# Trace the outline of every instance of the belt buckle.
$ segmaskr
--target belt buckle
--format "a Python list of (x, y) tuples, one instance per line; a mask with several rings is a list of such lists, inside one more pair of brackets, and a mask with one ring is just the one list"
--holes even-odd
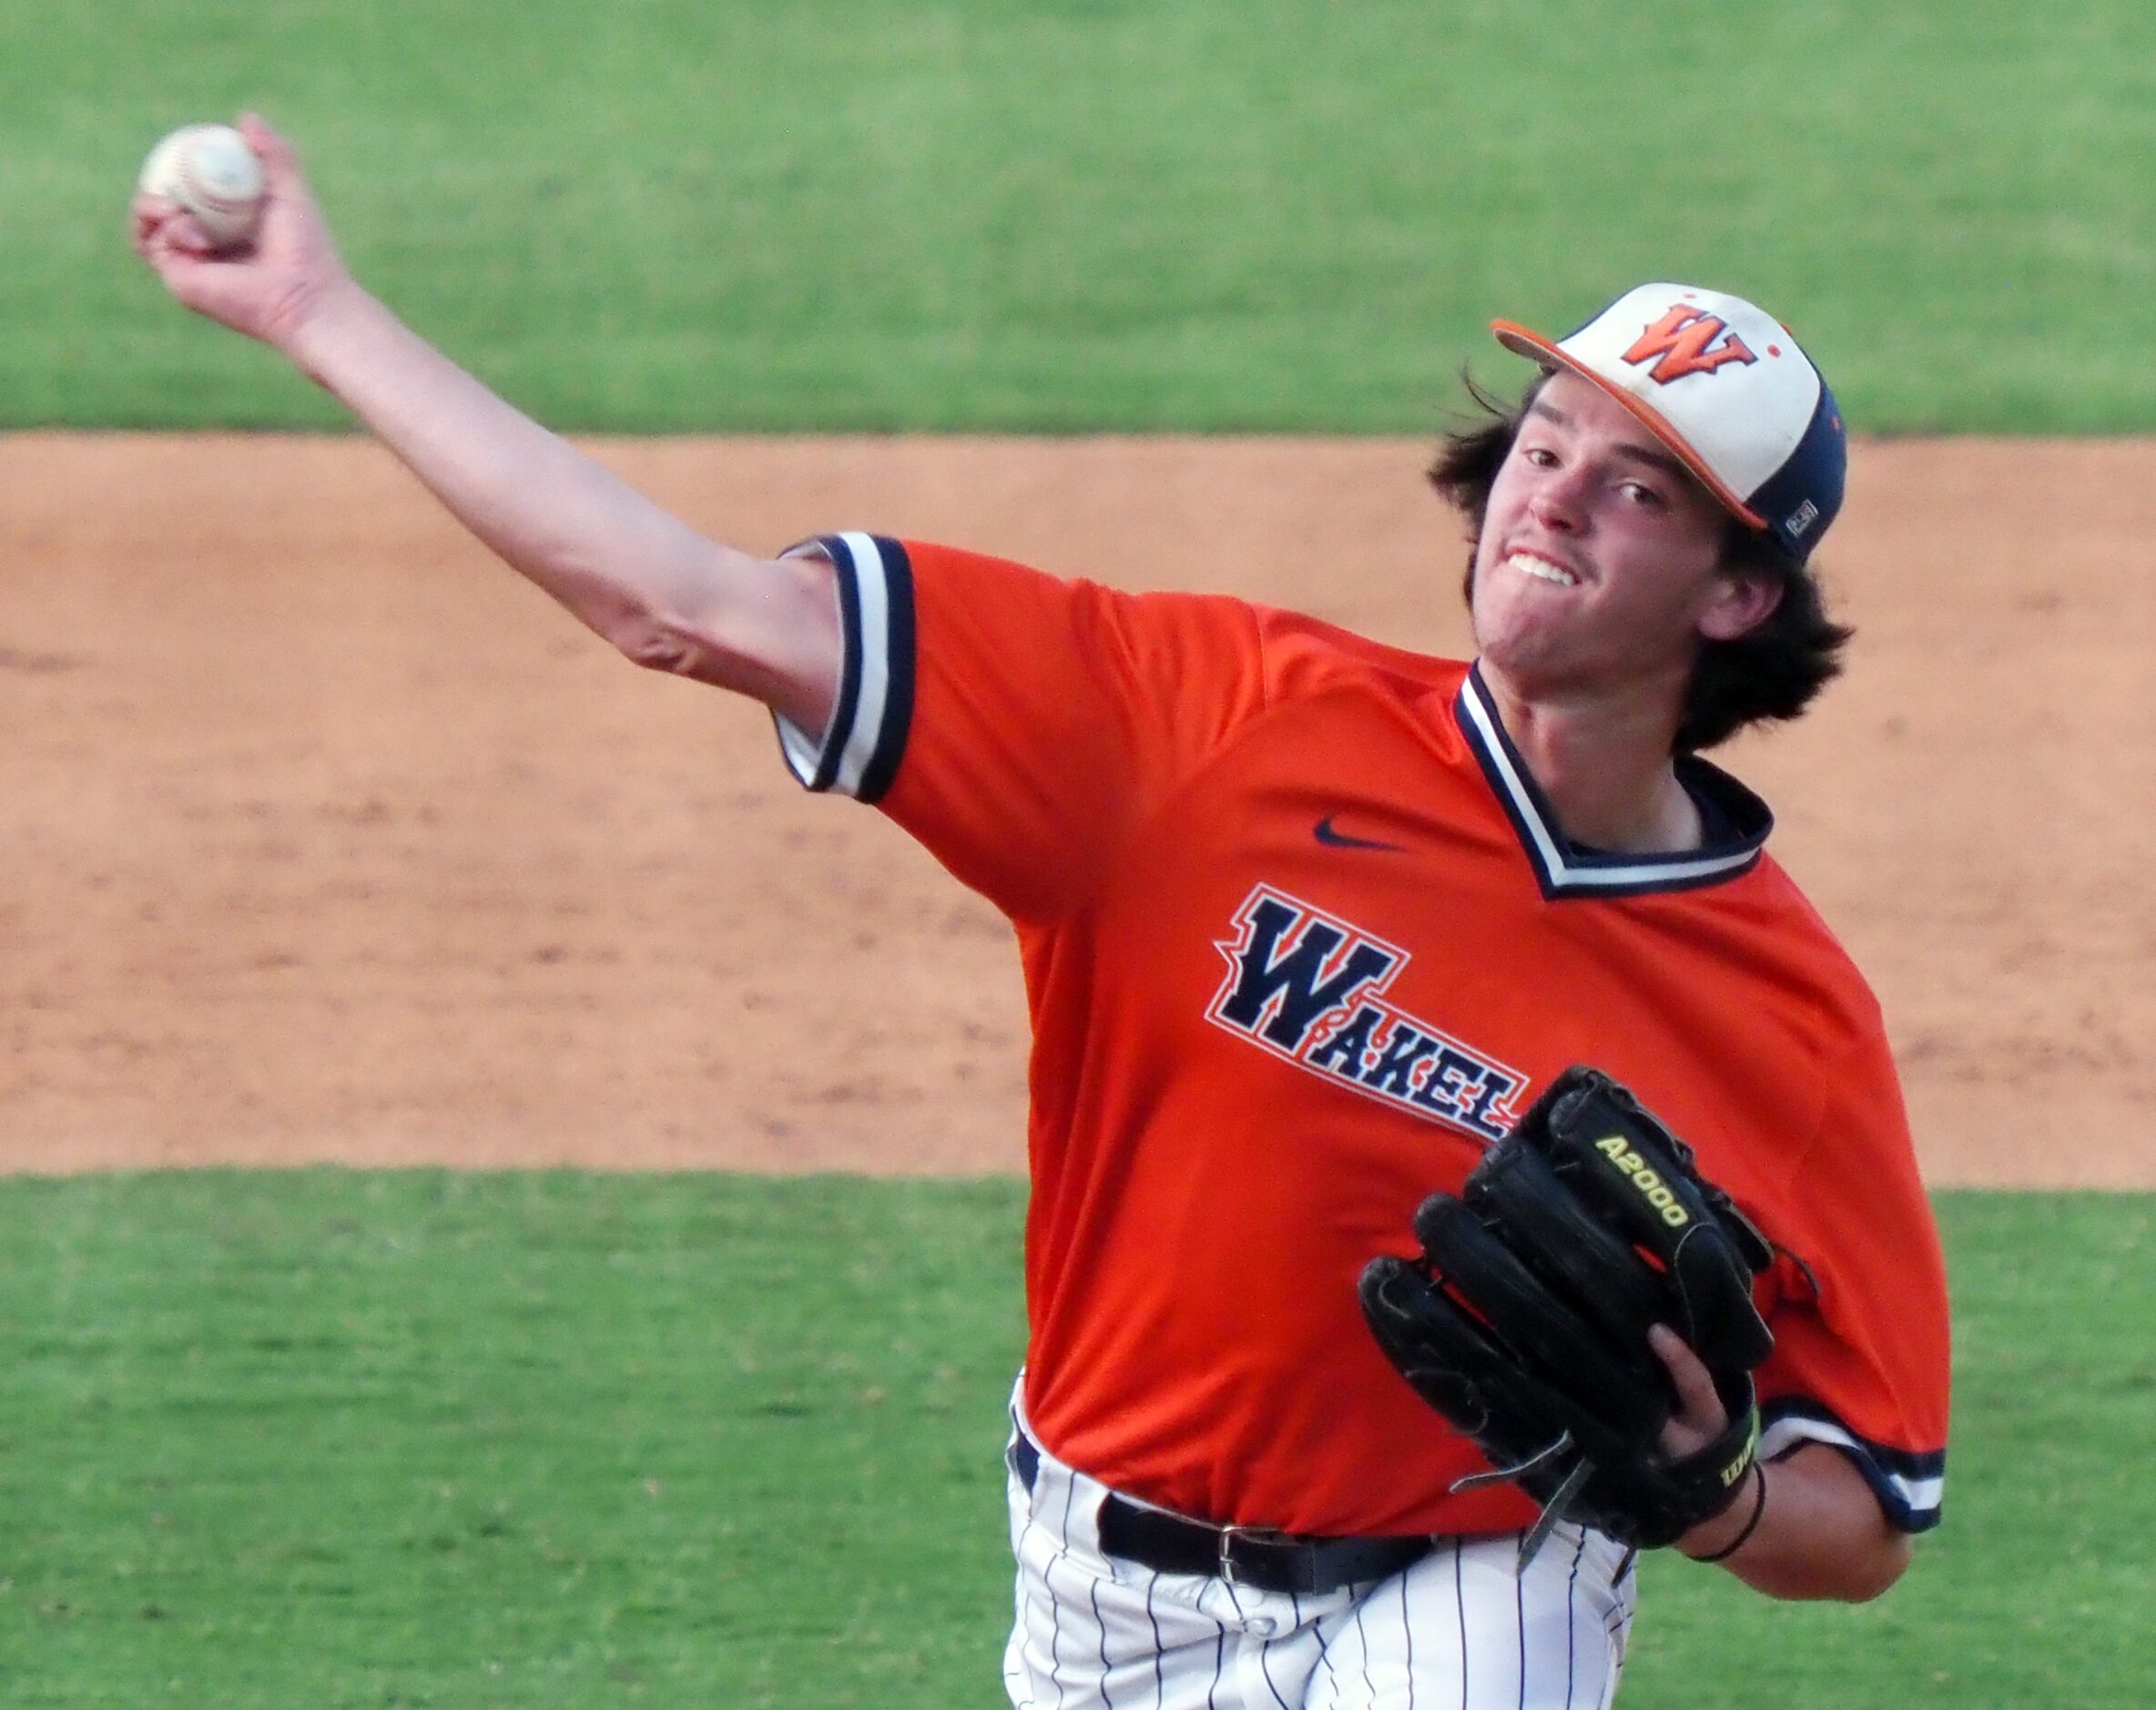
[[(1232, 1586), (1241, 1587), (1245, 1583), (1238, 1577), (1231, 1552), (1236, 1539), (1244, 1538), (1258, 1543), (1278, 1546), (1292, 1546), (1299, 1542), (1295, 1535), (1270, 1527), (1255, 1527), (1232, 1524), (1217, 1529), (1218, 1577)], [(1262, 1586), (1254, 1589), (1269, 1589)]]
[(1218, 1529), (1216, 1534), (1218, 1577), (1232, 1586), (1239, 1584), (1231, 1552), (1234, 1539), (1246, 1529), (1231, 1524)]

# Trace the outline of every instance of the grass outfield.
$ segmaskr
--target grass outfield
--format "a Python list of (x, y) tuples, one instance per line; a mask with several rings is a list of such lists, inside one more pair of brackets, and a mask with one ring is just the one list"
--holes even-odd
[(1863, 430), (2149, 431), (2156, 420), (2136, 337), (2156, 296), (2156, 188), (2131, 161), (2156, 153), (2156, 9), (2141, 0), (2031, 7), (2021, 0), (1667, 0), (1425, 5), (1410, 0), (807, 0), (301, 4), (300, 0), (107, 0), (0, 8), (1, 425), (327, 425), (342, 418), (267, 356), (185, 320), (123, 252), (122, 208), (142, 153), (171, 124), (259, 105), (301, 139), (354, 264), (417, 325), (553, 423), (587, 429), (1220, 429), (1425, 432), (1464, 357), (1510, 373), (1481, 330), (1494, 312), (1564, 328), (1639, 278), (1691, 277), (1751, 293), (1793, 319)]
[[(0, 1180), (0, 1512), (7, 1516), (0, 1650), (10, 1706), (615, 1705), (992, 1706), (1008, 1595), (997, 1456), (1002, 1399), (1020, 1345), (1017, 1183), (305, 1171)], [(1958, 1312), (1958, 1410), (1945, 1530), (1924, 1544), (1918, 1571), (1882, 1603), (1863, 1608), (1770, 1606), (1718, 1575), (1653, 1559), (1625, 1701), (1668, 1710), (2145, 1705), (2146, 1612), (2156, 1591), (2156, 1498), (2141, 1469), (2156, 1366), (2141, 1320), (2156, 1197), (1954, 1195), (1942, 1204)]]

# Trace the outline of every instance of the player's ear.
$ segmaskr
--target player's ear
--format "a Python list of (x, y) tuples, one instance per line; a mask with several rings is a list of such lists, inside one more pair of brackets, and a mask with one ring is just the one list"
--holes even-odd
[(1779, 606), (1785, 588), (1782, 579), (1759, 568), (1725, 570), (1714, 579), (1706, 606), (1698, 619), (1699, 633), (1707, 640), (1735, 640), (1766, 621)]

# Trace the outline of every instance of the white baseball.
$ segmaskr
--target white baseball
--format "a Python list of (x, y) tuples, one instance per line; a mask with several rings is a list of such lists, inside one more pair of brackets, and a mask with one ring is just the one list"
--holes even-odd
[(265, 185), (261, 164), (239, 131), (225, 125), (198, 124), (176, 129), (155, 147), (143, 166), (137, 183), (141, 191), (168, 198), (190, 214), (215, 249), (224, 251), (244, 248), (252, 239), (259, 218)]

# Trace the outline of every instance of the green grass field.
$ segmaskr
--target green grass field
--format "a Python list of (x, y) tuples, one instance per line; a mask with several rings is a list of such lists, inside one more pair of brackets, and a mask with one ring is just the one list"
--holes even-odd
[[(1001, 1703), (998, 1662), (1008, 1597), (998, 1458), (1004, 1394), (1023, 1338), (1017, 1276), (1019, 1184), (305, 1171), (0, 1180), (0, 1361), (11, 1376), (0, 1419), (0, 1502), (8, 1541), (0, 1579), (0, 1698), (12, 1705), (865, 1705), (944, 1710)], [(1770, 1606), (1714, 1573), (1651, 1560), (1625, 1703), (1772, 1710), (2145, 1706), (2149, 1698), (2146, 1610), (2156, 1587), (2156, 1501), (2139, 1463), (2156, 1369), (2143, 1324), (2156, 1197), (1949, 1195), (1942, 1204), (1960, 1337), (1947, 1522), (1893, 1594), (1866, 1608)]]
[(180, 315), (123, 250), (123, 208), (141, 154), (170, 125), (259, 106), (300, 139), (357, 270), (420, 327), (550, 422), (585, 429), (1217, 429), (1424, 432), (1450, 398), (1460, 362), (1511, 372), (1481, 331), (1500, 312), (1563, 330), (1632, 282), (1673, 275), (1743, 290), (1792, 320), (1863, 430), (2120, 431), (2156, 428), (2144, 351), (2156, 284), (2156, 178), (2130, 164), (2156, 151), (2156, 9), (2139, 0), (2034, 7), (2017, 0), (1680, 0), (1413, 3), (1409, 0), (805, 0), (301, 4), (104, 0), (96, 6), (0, 8), (0, 425), (335, 425), (339, 413), (265, 355)]
[(632, 1703), (785, 1706), (989, 1703), (1005, 1612), (998, 1420), (1022, 1338), (1014, 1234), (1022, 1192), (1014, 1183), (883, 1188), (834, 1181), (299, 1173), (0, 1183), (8, 1402), (0, 1409), (0, 1503), (8, 1538), (0, 1613), (0, 1699), (11, 1705), (439, 1705)]

